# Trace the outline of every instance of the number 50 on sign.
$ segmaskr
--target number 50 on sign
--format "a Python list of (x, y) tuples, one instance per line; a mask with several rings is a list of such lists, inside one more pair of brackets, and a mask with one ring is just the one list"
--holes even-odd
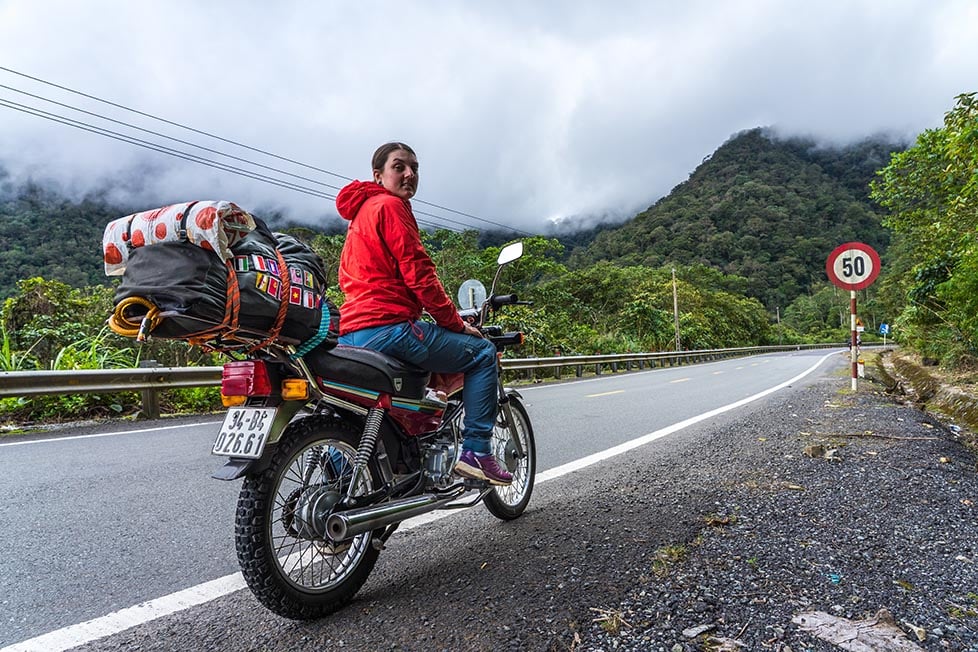
[(828, 257), (826, 263), (826, 271), (830, 281), (835, 285), (843, 289), (852, 291), (867, 288), (877, 277), (880, 270), (880, 258), (876, 251), (868, 245), (857, 242), (851, 242), (838, 246)]

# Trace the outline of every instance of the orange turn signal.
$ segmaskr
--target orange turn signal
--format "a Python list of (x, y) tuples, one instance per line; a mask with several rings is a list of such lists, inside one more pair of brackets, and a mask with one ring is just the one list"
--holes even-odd
[(231, 407), (243, 405), (246, 401), (248, 397), (237, 395), (231, 396), (227, 396), (222, 393), (221, 396), (222, 404), (226, 407)]
[(310, 394), (308, 381), (298, 378), (290, 378), (282, 381), (281, 389), (281, 393), (283, 400), (305, 400), (309, 398)]

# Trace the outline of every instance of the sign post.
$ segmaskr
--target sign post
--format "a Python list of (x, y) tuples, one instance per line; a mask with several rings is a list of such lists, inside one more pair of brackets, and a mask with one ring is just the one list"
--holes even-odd
[(857, 242), (850, 242), (839, 246), (830, 253), (826, 262), (826, 270), (829, 280), (836, 286), (850, 291), (850, 324), (851, 390), (856, 391), (858, 374), (857, 321), (856, 291), (868, 287), (878, 276), (880, 269), (880, 258), (876, 251), (868, 245)]

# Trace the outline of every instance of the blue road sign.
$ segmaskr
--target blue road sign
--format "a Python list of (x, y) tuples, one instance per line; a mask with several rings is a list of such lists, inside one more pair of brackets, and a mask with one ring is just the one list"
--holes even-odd
[(890, 330), (888, 324), (886, 323), (881, 323), (879, 327), (879, 334), (881, 335), (885, 335), (889, 334)]

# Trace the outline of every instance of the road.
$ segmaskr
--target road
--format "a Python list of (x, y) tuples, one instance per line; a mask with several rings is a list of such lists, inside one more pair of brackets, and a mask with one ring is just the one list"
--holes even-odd
[[(233, 511), (239, 484), (211, 480), (208, 475), (221, 461), (208, 454), (219, 420), (206, 417), (190, 422), (78, 430), (47, 437), (0, 443), (0, 489), (5, 497), (0, 510), (0, 575), (3, 579), (0, 647), (29, 641), (13, 649), (28, 649), (36, 637), (215, 580), (238, 572), (233, 545)], [(633, 446), (648, 443), (706, 418), (720, 423), (751, 397), (777, 407), (777, 390), (793, 380), (801, 383), (826, 371), (825, 363), (804, 379), (797, 378), (828, 357), (841, 365), (841, 356), (822, 351), (783, 353), (523, 388), (537, 437), (539, 480), (546, 481)], [(399, 536), (419, 545), (423, 530), (414, 530)], [(70, 641), (80, 634), (69, 631), (58, 641)], [(396, 549), (384, 555), (404, 554)]]

